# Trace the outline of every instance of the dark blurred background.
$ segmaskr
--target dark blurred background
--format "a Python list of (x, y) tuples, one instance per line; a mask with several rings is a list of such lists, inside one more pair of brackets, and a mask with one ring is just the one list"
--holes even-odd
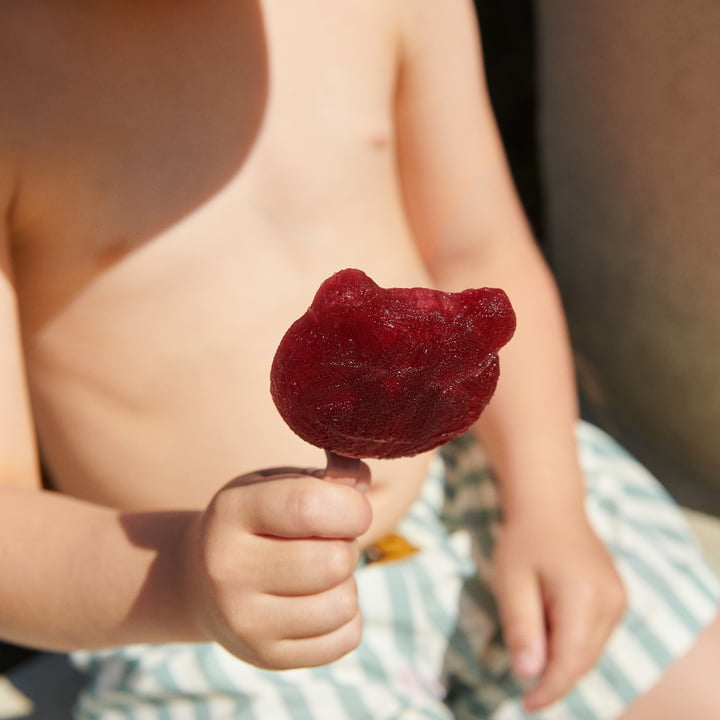
[(610, 432), (650, 469), (683, 506), (720, 516), (720, 163), (720, 42), (720, 4), (715, 0), (610, 0), (600, 3), (475, 0), (483, 41), (489, 90), (518, 191), (539, 242), (557, 278), (566, 308), (575, 353), (584, 416)]
[(540, 244), (544, 244), (542, 205), (536, 123), (537, 102), (535, 68), (536, 46), (534, 31), (533, 3), (528, 0), (503, 0), (499, 2), (476, 0), (475, 5), (481, 30), (486, 74), (490, 95), (515, 181), (525, 209)]

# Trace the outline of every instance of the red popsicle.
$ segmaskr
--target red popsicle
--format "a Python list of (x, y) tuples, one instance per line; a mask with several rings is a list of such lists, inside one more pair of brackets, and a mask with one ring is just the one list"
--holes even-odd
[(360, 270), (345, 269), (322, 282), (308, 311), (289, 328), (278, 347), (271, 369), (271, 394), (281, 415), (293, 431), (308, 442), (333, 453), (352, 458), (394, 458), (414, 455), (434, 448), (464, 433), (478, 418), (494, 392), (499, 374), (497, 351), (511, 338), (515, 328), (515, 315), (506, 294), (500, 289), (482, 288), (449, 293), (424, 288), (383, 289)]

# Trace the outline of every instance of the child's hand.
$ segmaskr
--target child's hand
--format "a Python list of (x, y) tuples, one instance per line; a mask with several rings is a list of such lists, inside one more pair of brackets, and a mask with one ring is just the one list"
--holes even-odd
[(360, 641), (362, 624), (354, 575), (360, 552), (356, 538), (368, 529), (372, 513), (365, 495), (349, 485), (320, 479), (321, 471), (304, 471), (298, 468), (279, 468), (241, 476), (222, 489), (188, 531), (188, 582), (197, 624), (208, 639), (217, 641), (236, 656), (257, 666), (275, 670), (326, 664), (354, 649)]
[(496, 551), (496, 594), (506, 644), (510, 653), (513, 670), (519, 678), (527, 680), (539, 677), (539, 682), (524, 696), (527, 711), (536, 711), (565, 695), (585, 672), (595, 664), (608, 638), (624, 611), (626, 596), (621, 580), (605, 549), (583, 516), (567, 521), (554, 517), (534, 518), (529, 522), (508, 522), (503, 528)]

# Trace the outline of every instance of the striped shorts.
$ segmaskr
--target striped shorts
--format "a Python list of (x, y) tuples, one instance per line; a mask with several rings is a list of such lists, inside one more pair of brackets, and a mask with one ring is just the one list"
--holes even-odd
[(587, 511), (594, 527), (614, 557), (628, 591), (629, 607), (597, 664), (562, 701), (530, 717), (521, 708), (522, 687), (512, 678), (489, 585), (492, 573), (491, 554), (500, 527), (496, 493), (480, 448), (466, 436), (444, 448), (435, 461), (422, 493), (397, 531), (420, 550), (402, 561), (366, 563), (356, 571), (366, 630), (360, 648), (333, 664), (320, 668), (273, 672), (260, 670), (238, 660), (214, 644), (136, 646), (74, 655), (74, 661), (91, 678), (77, 703), (75, 718), (82, 720), (477, 720), (613, 720), (638, 696), (649, 689), (673, 660), (687, 651), (700, 631), (716, 616), (720, 590), (674, 502), (651, 476), (606, 434), (584, 422), (578, 427), (579, 452), (587, 483)]

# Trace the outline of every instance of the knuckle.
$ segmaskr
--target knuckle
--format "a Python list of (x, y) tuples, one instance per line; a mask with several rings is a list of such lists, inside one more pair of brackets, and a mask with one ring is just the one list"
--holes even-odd
[(287, 512), (293, 525), (303, 534), (311, 535), (318, 525), (319, 520), (323, 518), (323, 510), (321, 500), (318, 495), (313, 489), (299, 483), (290, 491), (287, 500)]
[(355, 537), (361, 535), (367, 531), (372, 523), (373, 518), (371, 505), (365, 496), (358, 493), (354, 496), (355, 503), (353, 507), (353, 512), (348, 518), (351, 531), (347, 535)]
[(332, 601), (333, 605), (333, 610), (336, 615), (338, 624), (344, 625), (353, 619), (358, 613), (358, 600), (357, 585), (353, 579), (337, 588), (333, 595)]
[(325, 544), (323, 555), (323, 570), (327, 584), (331, 586), (336, 584), (344, 580), (352, 574), (357, 564), (359, 557), (359, 553), (355, 544), (343, 541), (332, 541)]
[(290, 659), (288, 655), (279, 644), (271, 644), (257, 648), (251, 661), (251, 664), (261, 669), (273, 671), (279, 671), (291, 669), (295, 665)]
[(624, 614), (627, 607), (628, 602), (626, 589), (620, 582), (609, 587), (606, 587), (601, 595), (597, 596), (594, 605), (594, 610), (597, 616), (603, 623), (614, 624), (618, 622)]
[(362, 616), (358, 611), (356, 614), (346, 626), (346, 644), (343, 653), (343, 655), (354, 650), (361, 644), (363, 633), (363, 621)]
[(602, 596), (602, 592), (592, 580), (585, 579), (577, 583), (574, 589), (574, 599), (575, 605), (585, 609), (596, 606), (598, 599)]

